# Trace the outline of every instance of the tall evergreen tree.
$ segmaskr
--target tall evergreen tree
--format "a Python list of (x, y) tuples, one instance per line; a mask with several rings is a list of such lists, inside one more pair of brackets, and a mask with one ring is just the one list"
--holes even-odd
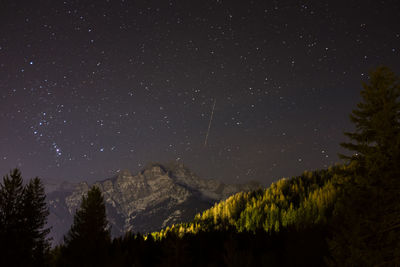
[(2, 185), (0, 183), (0, 249), (1, 253), (0, 262), (0, 266), (44, 266), (46, 253), (49, 247), (49, 243), (46, 237), (50, 229), (45, 229), (46, 220), (48, 213), (48, 209), (46, 205), (45, 198), (44, 188), (39, 178), (36, 178), (30, 181), (27, 186), (23, 186), (23, 180), (19, 169), (15, 169), (8, 175), (4, 176)]
[(18, 169), (14, 169), (10, 174), (3, 177), (3, 182), (0, 186), (0, 212), (1, 216), (0, 221), (1, 222), (0, 229), (0, 250), (3, 254), (0, 258), (1, 266), (23, 266), (24, 255), (20, 255), (20, 249), (19, 247), (23, 240), (22, 230), (24, 221), (22, 213), (23, 209), (23, 204), (24, 190), (22, 177)]
[(400, 206), (398, 200), (400, 189), (400, 85), (398, 77), (386, 67), (381, 67), (371, 73), (369, 83), (363, 85), (364, 88), (361, 93), (362, 99), (350, 116), (351, 121), (355, 124), (355, 132), (349, 132), (345, 133), (352, 141), (341, 145), (352, 151), (352, 155), (342, 157), (349, 160), (349, 171), (341, 184), (342, 190), (342, 196), (335, 209), (336, 217), (333, 239), (330, 241), (333, 265), (343, 265), (359, 266), (384, 264), (395, 265), (400, 265)]
[(110, 232), (108, 228), (108, 223), (106, 215), (105, 203), (101, 192), (99, 188), (94, 185), (88, 192), (87, 196), (83, 196), (80, 209), (76, 211), (73, 224), (67, 235), (64, 237), (65, 245), (64, 255), (67, 265), (80, 266), (105, 266), (107, 258), (107, 250), (110, 243)]
[(26, 241), (25, 246), (32, 264), (36, 266), (41, 266), (45, 265), (47, 252), (48, 254), (50, 247), (49, 239), (46, 237), (50, 231), (50, 228), (46, 228), (47, 218), (49, 211), (45, 201), (46, 197), (44, 187), (40, 179), (36, 177), (29, 182), (25, 188), (24, 201), (24, 209), (23, 209), (25, 221), (24, 233)]

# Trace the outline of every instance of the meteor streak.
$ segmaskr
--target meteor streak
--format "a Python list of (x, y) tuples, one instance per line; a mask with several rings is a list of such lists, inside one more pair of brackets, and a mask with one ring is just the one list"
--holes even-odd
[(209, 123), (208, 128), (205, 139), (204, 146), (207, 146), (207, 144), (209, 133), (211, 126), (212, 121), (215, 107), (216, 103), (216, 99), (215, 98), (211, 114)]

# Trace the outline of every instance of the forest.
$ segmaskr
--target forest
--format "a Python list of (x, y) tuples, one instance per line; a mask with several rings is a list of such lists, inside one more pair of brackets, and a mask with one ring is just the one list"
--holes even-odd
[(0, 266), (396, 266), (400, 265), (400, 142), (400, 78), (386, 67), (380, 67), (370, 73), (369, 83), (362, 83), (361, 100), (349, 116), (355, 130), (345, 133), (349, 142), (339, 144), (348, 150), (348, 154), (340, 155), (342, 162), (323, 170), (307, 171), (296, 177), (278, 180), (267, 188), (251, 192), (240, 192), (196, 215), (192, 221), (174, 225), (153, 233), (127, 233), (123, 236), (111, 239), (103, 197), (98, 187), (92, 187), (82, 201), (69, 232), (65, 235), (63, 244), (51, 248), (47, 234), (46, 219), (49, 213), (46, 203), (44, 187), (40, 179), (36, 177), (24, 184), (20, 171), (16, 169), (5, 175), (0, 185)]

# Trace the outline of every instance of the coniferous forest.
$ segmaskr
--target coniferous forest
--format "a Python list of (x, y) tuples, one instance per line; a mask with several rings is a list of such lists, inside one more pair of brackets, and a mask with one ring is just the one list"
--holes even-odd
[(380, 67), (370, 74), (369, 82), (364, 84), (361, 93), (361, 101), (349, 116), (355, 130), (345, 133), (349, 141), (341, 144), (348, 152), (341, 156), (343, 162), (324, 170), (306, 171), (297, 177), (279, 180), (266, 189), (236, 194), (195, 216), (192, 221), (174, 225), (153, 233), (128, 233), (112, 240), (106, 216), (105, 204), (100, 190), (94, 186), (83, 198), (80, 207), (76, 212), (71, 228), (64, 238), (64, 244), (51, 248), (47, 236), (46, 219), (49, 213), (46, 206), (44, 188), (39, 178), (34, 178), (24, 185), (20, 171), (16, 169), (2, 179), (0, 190), (0, 266), (396, 266), (400, 264), (400, 79), (387, 67)]

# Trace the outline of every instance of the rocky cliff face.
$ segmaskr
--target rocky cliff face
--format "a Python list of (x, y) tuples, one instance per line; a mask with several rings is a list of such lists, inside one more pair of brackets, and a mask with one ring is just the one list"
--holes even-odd
[[(237, 185), (227, 185), (218, 181), (201, 179), (181, 164), (151, 164), (135, 176), (127, 170), (121, 171), (114, 177), (94, 184), (102, 190), (106, 205), (108, 219), (110, 223), (112, 235), (117, 236), (129, 231), (139, 232), (143, 233), (157, 230), (175, 223), (192, 220), (195, 214), (209, 208), (215, 203), (237, 192), (253, 190), (261, 186), (256, 183)], [(49, 224), (52, 228), (51, 235), (55, 244), (59, 243), (71, 225), (75, 211), (79, 206), (83, 194), (86, 194), (90, 186), (87, 182), (83, 182), (72, 186), (63, 186), (48, 193), (48, 201), (50, 208)]]

